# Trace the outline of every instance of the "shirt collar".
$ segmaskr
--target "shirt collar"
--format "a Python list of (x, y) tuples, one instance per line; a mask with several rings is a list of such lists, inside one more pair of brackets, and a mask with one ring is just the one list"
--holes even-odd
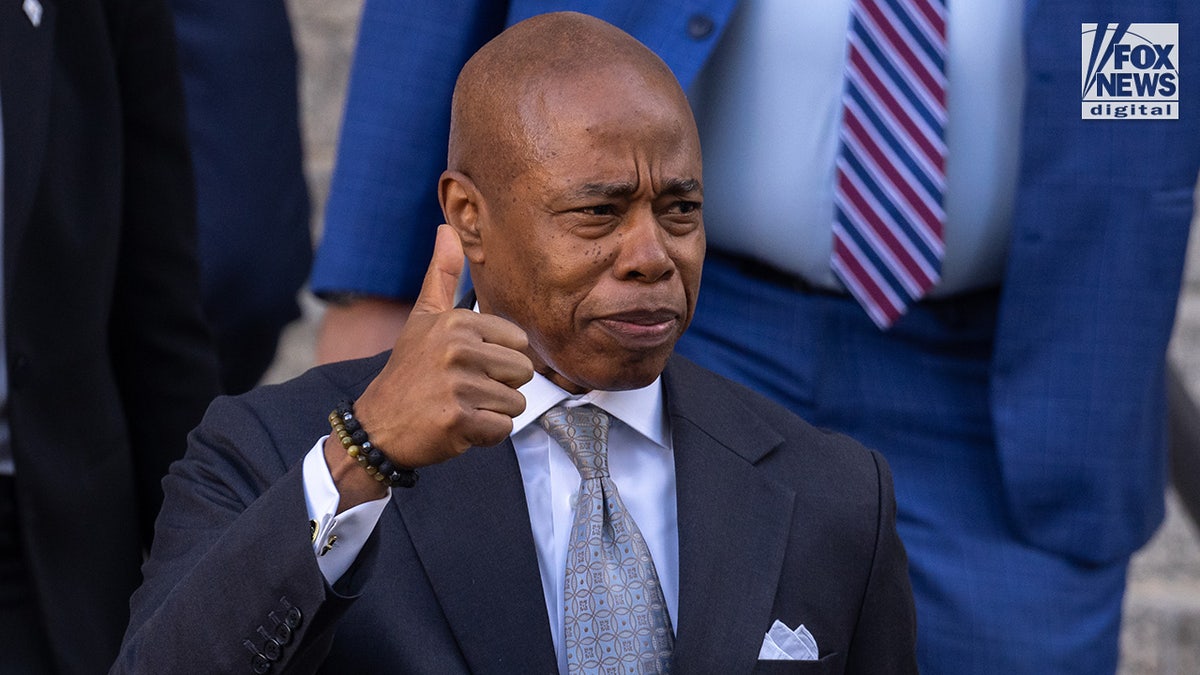
[(666, 419), (664, 415), (661, 376), (645, 387), (631, 390), (617, 391), (594, 390), (584, 394), (572, 395), (556, 385), (541, 374), (535, 373), (532, 380), (518, 389), (526, 398), (526, 410), (514, 419), (513, 431), (514, 435), (532, 424), (549, 409), (561, 403), (570, 407), (590, 403), (604, 410), (651, 441), (665, 448), (670, 448)]

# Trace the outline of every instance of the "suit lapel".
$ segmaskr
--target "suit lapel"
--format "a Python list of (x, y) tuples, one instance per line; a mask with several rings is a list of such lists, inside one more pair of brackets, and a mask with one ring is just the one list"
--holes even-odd
[(396, 490), (395, 502), (430, 582), (472, 672), (556, 672), (557, 668), (520, 469), (510, 440), (491, 448), (472, 448), (455, 460), (423, 469), (420, 483), (414, 490)]
[(736, 398), (730, 398), (728, 389), (696, 380), (697, 367), (675, 358), (663, 376), (671, 419), (676, 467), (680, 569), (676, 656), (679, 672), (735, 672), (748, 669), (747, 657), (756, 655), (770, 620), (793, 515), (795, 493), (769, 478), (753, 463), (783, 441)]
[(56, 8), (55, 0), (40, 0), (43, 10), (39, 26), (35, 27), (23, 9), (21, 0), (10, 0), (0, 4), (0, 92), (3, 121), (4, 147), (4, 252), (6, 256), (6, 277), (11, 275), (21, 239), (27, 225), (40, 176), (46, 141), (48, 111), (53, 83), (52, 62), (54, 43)]
[[(774, 481), (753, 464), (783, 441), (727, 390), (697, 380), (695, 365), (674, 358), (663, 377), (675, 448), (680, 560), (676, 655), (679, 672), (734, 672), (747, 669), (746, 655), (754, 656), (769, 625), (793, 514), (795, 493)], [(417, 489), (396, 491), (395, 502), (426, 573), (472, 672), (556, 672), (557, 667), (520, 471), (510, 440), (492, 448), (473, 448), (456, 460), (424, 469)]]

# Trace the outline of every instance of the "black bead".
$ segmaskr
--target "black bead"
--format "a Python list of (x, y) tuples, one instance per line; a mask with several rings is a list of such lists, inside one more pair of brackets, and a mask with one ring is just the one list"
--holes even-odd
[(386, 477), (390, 477), (395, 470), (395, 466), (389, 461), (385, 459), (380, 463), (378, 467), (378, 471)]
[(368, 441), (368, 435), (361, 427), (356, 430), (351, 431), (347, 425), (347, 430), (351, 432), (351, 438), (356, 445), (361, 445)]
[(394, 472), (389, 478), (391, 485), (395, 487), (400, 487), (409, 488), (415, 485), (419, 476), (417, 472), (412, 470)]
[(367, 454), (367, 460), (370, 465), (374, 467), (377, 467), (384, 461), (385, 457), (382, 452), (375, 448), (372, 448)]
[(352, 433), (361, 430), (361, 424), (357, 418), (352, 417), (345, 421), (344, 425), (347, 430)]

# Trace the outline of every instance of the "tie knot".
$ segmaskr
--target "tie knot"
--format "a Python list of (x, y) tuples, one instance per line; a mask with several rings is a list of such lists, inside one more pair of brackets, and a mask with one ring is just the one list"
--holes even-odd
[(554, 440), (567, 451), (580, 474), (583, 481), (608, 476), (607, 457), (607, 443), (608, 431), (611, 419), (607, 413), (592, 405), (588, 404), (576, 407), (554, 406), (540, 418), (541, 425)]

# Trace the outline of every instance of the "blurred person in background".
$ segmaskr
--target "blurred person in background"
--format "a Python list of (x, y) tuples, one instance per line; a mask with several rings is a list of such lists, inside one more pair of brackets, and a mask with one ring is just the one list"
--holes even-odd
[(178, 41), (197, 194), (197, 228), (203, 305), (217, 346), (223, 391), (234, 395), (254, 387), (272, 362), (282, 329), (300, 314), (296, 296), (308, 275), (312, 259), (309, 202), (303, 171), (297, 95), (297, 58), (284, 0), (231, 3), (196, 0), (170, 0)]
[(215, 360), (200, 306), (194, 236), (194, 199), (170, 16), (162, 0), (28, 0), (0, 3), (0, 99), (3, 255), (3, 357), (0, 361), (0, 648), (0, 673), (105, 673), (117, 652), (162, 496), (160, 481), (218, 388)]

